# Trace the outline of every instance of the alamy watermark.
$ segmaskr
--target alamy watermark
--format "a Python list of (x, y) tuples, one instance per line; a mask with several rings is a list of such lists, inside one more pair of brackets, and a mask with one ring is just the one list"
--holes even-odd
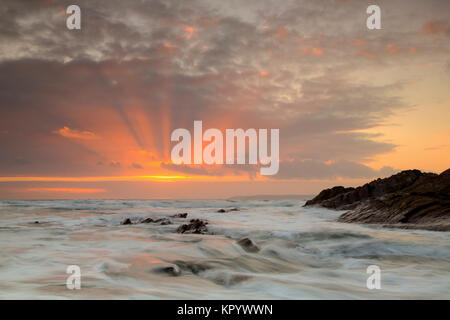
[(66, 283), (66, 285), (67, 289), (72, 290), (76, 289), (77, 290), (81, 289), (81, 270), (79, 266), (77, 265), (69, 265), (66, 270), (66, 273), (71, 275), (67, 278)]
[(366, 282), (366, 285), (369, 290), (377, 289), (381, 289), (381, 270), (379, 266), (375, 265), (371, 265), (367, 267), (366, 272), (368, 274), (370, 274)]
[[(69, 30), (81, 30), (81, 8), (75, 4), (67, 6), (66, 13), (68, 16), (66, 20), (66, 25)], [(377, 5), (369, 5), (366, 10), (366, 13), (370, 15), (366, 21), (366, 25), (369, 30), (381, 29), (381, 8)]]
[[(225, 164), (229, 165), (234, 164), (246, 164), (246, 157), (249, 165), (260, 165), (260, 171), (261, 175), (273, 175), (277, 173), (279, 169), (279, 129), (270, 129), (270, 155), (268, 152), (268, 137), (269, 133), (267, 129), (260, 129), (258, 130), (250, 128), (245, 131), (242, 129), (225, 129), (225, 145), (224, 142), (224, 135), (219, 129), (211, 128), (203, 132), (203, 125), (202, 121), (194, 121), (193, 146), (192, 145), (192, 137), (189, 130), (182, 128), (178, 128), (171, 133), (171, 142), (179, 142), (172, 148), (171, 155), (171, 159), (174, 164), (206, 164), (211, 165), (215, 164), (220, 165)], [(203, 142), (209, 143), (203, 149)]]

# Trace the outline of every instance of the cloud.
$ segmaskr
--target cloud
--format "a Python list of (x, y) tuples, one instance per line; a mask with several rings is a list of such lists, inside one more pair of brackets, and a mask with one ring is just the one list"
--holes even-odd
[(50, 193), (58, 193), (77, 194), (87, 194), (102, 193), (106, 192), (106, 190), (101, 188), (65, 188), (41, 187), (37, 187), (35, 188), (27, 188), (20, 190), (23, 192), (29, 192)]
[(390, 167), (384, 167), (379, 170), (375, 170), (365, 165), (350, 161), (340, 161), (328, 163), (311, 160), (306, 160), (302, 161), (298, 160), (296, 161), (284, 161), (280, 163), (279, 174), (269, 177), (273, 179), (325, 179), (348, 178), (356, 179), (357, 178), (366, 178), (385, 177), (393, 174), (397, 171)]
[(450, 24), (448, 21), (442, 20), (430, 20), (425, 22), (422, 26), (422, 31), (424, 34), (431, 35), (443, 35), (450, 36)]
[(65, 126), (64, 127), (58, 130), (54, 131), (54, 133), (62, 136), (66, 138), (79, 139), (90, 140), (94, 139), (98, 139), (98, 137), (95, 133), (88, 131), (82, 131), (74, 129), (70, 129), (69, 127)]
[(119, 168), (121, 167), (121, 163), (117, 161), (112, 161), (109, 163), (110, 167)]
[(143, 166), (137, 163), (132, 163), (131, 167), (135, 169), (143, 169)]
[[(163, 169), (215, 175), (245, 172), (245, 168), (223, 168), (223, 173), (214, 169), (173, 167), (167, 164), (170, 152), (170, 132), (178, 127), (191, 129), (194, 120), (203, 120), (205, 128), (280, 128), (281, 157), (286, 168), (294, 165), (284, 161), (293, 160), (303, 169), (307, 158), (319, 168), (328, 160), (345, 163), (361, 175), (370, 175), (374, 172), (357, 165), (369, 161), (379, 154), (395, 151), (396, 145), (381, 134), (362, 133), (370, 128), (373, 133), (389, 121), (389, 117), (409, 108), (400, 96), (404, 82), (399, 78), (383, 75), (383, 82), (371, 81), (373, 70), (385, 70), (448, 58), (448, 44), (423, 36), (423, 32), (442, 34), (446, 29), (441, 24), (448, 12), (449, 2), (434, 6), (422, 1), (410, 1), (407, 7), (388, 1), (382, 1), (384, 30), (369, 33), (365, 27), (365, 2), (353, 1), (334, 7), (326, 1), (291, 1), (280, 6), (277, 1), (240, 1), (238, 8), (219, 1), (189, 1), (189, 5), (180, 6), (179, 1), (163, 0), (126, 2), (111, 0), (106, 7), (95, 1), (78, 1), (85, 19), (81, 32), (70, 32), (65, 27), (65, 15), (59, 3), (43, 6), (20, 0), (6, 2), (1, 9), (3, 19), (0, 23), (0, 127), (9, 134), (0, 136), (0, 174), (66, 174), (68, 165), (78, 175), (107, 174), (144, 163), (145, 159), (127, 157), (130, 150), (150, 150), (155, 160), (164, 162)], [(323, 167), (326, 178), (348, 173), (343, 167)], [(17, 163), (17, 158), (34, 159), (29, 163)], [(405, 48), (418, 48), (413, 55)], [(441, 21), (436, 25), (428, 21)], [(62, 124), (70, 124), (58, 130)], [(111, 164), (99, 166), (95, 163)]]
[(178, 165), (168, 162), (161, 162), (161, 167), (175, 172), (179, 172), (188, 174), (192, 175), (213, 176), (219, 177), (224, 176), (240, 176), (244, 175), (252, 179), (256, 176), (259, 171), (259, 165), (226, 165), (226, 164), (218, 166), (219, 165), (183, 165), (185, 164)]

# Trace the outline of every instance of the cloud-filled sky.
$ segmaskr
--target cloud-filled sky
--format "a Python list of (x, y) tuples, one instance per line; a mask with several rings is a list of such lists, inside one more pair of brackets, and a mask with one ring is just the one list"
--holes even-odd
[[(242, 0), (60, 1), (56, 0), (28, 1), (3, 1), (0, 13), (0, 198), (178, 198), (218, 198), (244, 194), (314, 193), (335, 184), (354, 185), (401, 170), (413, 168), (437, 172), (447, 169), (450, 162), (450, 2), (438, 0), (376, 1), (381, 9), (381, 30), (368, 30), (366, 9), (373, 1), (346, 0), (310, 1)], [(175, 165), (170, 162), (170, 133), (177, 128), (193, 129), (193, 120), (203, 120), (203, 128), (280, 128), (280, 169), (278, 175), (261, 177), (257, 166), (241, 165)], [(81, 30), (67, 30), (66, 25), (66, 7), (76, 3), (81, 9)]]

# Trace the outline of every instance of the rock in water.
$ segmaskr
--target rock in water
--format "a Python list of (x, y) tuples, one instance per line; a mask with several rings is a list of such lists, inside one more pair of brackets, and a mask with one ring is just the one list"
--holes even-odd
[(170, 217), (177, 218), (187, 218), (188, 213), (177, 213), (179, 214), (175, 214)]
[(174, 265), (169, 265), (171, 266), (165, 266), (153, 269), (152, 271), (155, 273), (159, 273), (168, 275), (173, 276), (179, 276), (181, 273), (180, 269), (178, 266)]
[(154, 219), (151, 218), (147, 218), (143, 220), (139, 223), (159, 223), (161, 225), (168, 225), (173, 223), (167, 218), (159, 218), (154, 220)]
[(411, 186), (413, 184), (429, 177), (434, 177), (438, 175), (431, 173), (423, 173), (418, 170), (406, 170), (387, 178), (375, 180), (362, 186), (355, 188), (345, 188), (340, 186), (324, 190), (317, 196), (313, 199), (306, 202), (305, 206), (314, 205), (318, 205), (327, 208), (343, 210), (355, 208), (365, 200), (382, 196), (388, 193), (396, 192)]
[(236, 242), (245, 250), (245, 251), (253, 253), (259, 252), (260, 249), (258, 247), (251, 239), (247, 238), (243, 238)]
[(169, 225), (173, 223), (168, 219), (166, 218), (161, 218), (163, 219), (159, 219), (156, 221), (155, 222), (160, 224), (161, 225)]
[(125, 219), (125, 220), (120, 223), (123, 225), (131, 225), (132, 223), (132, 221), (128, 218)]
[[(342, 209), (352, 209), (339, 217), (339, 222), (381, 224), (387, 227), (422, 229), (441, 231), (450, 231), (450, 168), (439, 175), (430, 173), (423, 173), (418, 170), (412, 170), (404, 171), (385, 179), (377, 179), (359, 188), (338, 188), (341, 192), (333, 195), (330, 191), (324, 190), (315, 198), (309, 201), (305, 205), (316, 204), (327, 208)], [(327, 193), (331, 197), (325, 197)]]
[(345, 188), (342, 186), (337, 186), (332, 188), (323, 190), (316, 197), (312, 199), (307, 201), (304, 206), (315, 205), (317, 204), (323, 206), (326, 205), (326, 203), (322, 204), (327, 200), (332, 199), (337, 196), (354, 190), (355, 189), (351, 187), (349, 188)]
[(186, 233), (195, 234), (206, 234), (208, 231), (206, 226), (208, 222), (198, 219), (191, 219), (188, 224), (184, 224), (178, 227), (176, 230), (177, 233), (182, 233), (182, 234)]
[(220, 213), (223, 213), (235, 211), (240, 211), (240, 209), (238, 208), (231, 208), (227, 210), (225, 209), (220, 209), (216, 212)]

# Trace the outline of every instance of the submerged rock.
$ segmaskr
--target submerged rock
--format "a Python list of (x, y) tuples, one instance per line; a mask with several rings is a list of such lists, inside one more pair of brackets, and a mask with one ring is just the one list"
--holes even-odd
[(174, 261), (175, 265), (185, 272), (190, 272), (197, 275), (198, 274), (212, 268), (212, 266), (206, 262), (183, 261)]
[(243, 238), (239, 240), (238, 239), (237, 244), (241, 246), (245, 251), (253, 253), (259, 252), (260, 249), (259, 248), (251, 239), (247, 238)]
[(127, 218), (120, 223), (123, 225), (129, 225), (133, 224), (130, 218)]
[(155, 223), (159, 223), (161, 225), (169, 225), (173, 223), (168, 219), (166, 218), (161, 218), (163, 219), (159, 219), (155, 221)]
[(333, 192), (325, 190), (304, 205), (308, 206), (314, 204), (328, 208), (339, 209), (351, 209), (339, 217), (339, 222), (381, 224), (387, 227), (422, 229), (441, 231), (450, 231), (450, 169), (438, 175), (431, 173), (423, 173), (418, 170), (409, 170), (401, 172), (388, 178), (375, 180), (359, 188), (346, 188), (340, 187)]
[(163, 225), (168, 225), (173, 223), (167, 218), (159, 218), (155, 219), (151, 218), (145, 218), (145, 219), (133, 222), (130, 218), (127, 218), (120, 223), (123, 225), (130, 225), (140, 223), (153, 223)]
[(173, 223), (167, 218), (159, 218), (157, 219), (147, 218), (143, 220), (139, 223), (159, 223), (161, 225), (168, 225)]
[(216, 212), (221, 213), (223, 213), (235, 211), (240, 211), (240, 209), (238, 208), (231, 208), (229, 209), (220, 209)]
[(187, 218), (188, 213), (178, 213), (173, 215), (170, 217), (177, 218)]
[(176, 230), (177, 233), (182, 233), (182, 234), (186, 233), (195, 234), (206, 234), (208, 231), (206, 226), (208, 222), (198, 219), (191, 219), (188, 224), (184, 224), (178, 227)]
[(155, 273), (164, 274), (172, 276), (178, 276), (182, 273), (181, 272), (180, 268), (176, 265), (172, 265), (168, 266), (165, 266), (153, 269), (152, 271)]

